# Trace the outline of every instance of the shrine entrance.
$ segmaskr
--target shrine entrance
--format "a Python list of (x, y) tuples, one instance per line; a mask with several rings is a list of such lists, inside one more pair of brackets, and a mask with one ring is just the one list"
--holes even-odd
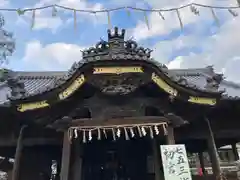
[(147, 150), (148, 145), (148, 141), (142, 139), (140, 140), (134, 140), (128, 141), (124, 140), (112, 141), (98, 141), (91, 143), (85, 145), (84, 149), (83, 168), (83, 179), (86, 180), (137, 180), (146, 179), (147, 174), (147, 170), (146, 163), (148, 148)]

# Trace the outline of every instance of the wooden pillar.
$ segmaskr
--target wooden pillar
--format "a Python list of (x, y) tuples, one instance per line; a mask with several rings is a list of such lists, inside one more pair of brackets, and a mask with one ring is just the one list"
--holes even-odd
[(27, 126), (25, 126), (25, 125), (21, 127), (18, 139), (17, 144), (15, 155), (13, 170), (12, 175), (12, 180), (18, 180), (19, 178), (20, 162), (22, 153), (23, 145), (23, 137), (24, 131)]
[(214, 137), (209, 120), (206, 117), (205, 119), (207, 123), (207, 140), (209, 155), (211, 160), (213, 173), (215, 177), (216, 180), (220, 180), (222, 179), (221, 175), (220, 163), (217, 150)]
[(74, 146), (73, 144), (74, 150), (73, 156), (74, 154), (73, 161), (74, 159), (73, 165), (72, 176), (73, 178), (71, 179), (76, 180), (82, 180), (82, 164), (83, 158), (82, 160), (83, 152), (83, 145), (80, 141), (76, 140), (75, 142), (74, 140)]
[(68, 180), (69, 174), (70, 159), (71, 151), (71, 143), (68, 136), (68, 132), (66, 131), (65, 130), (63, 139), (62, 160), (61, 165), (60, 180)]
[(234, 143), (230, 146), (232, 146), (232, 151), (234, 156), (234, 160), (237, 161), (239, 160), (239, 156), (238, 151), (236, 144), (237, 143)]
[(168, 145), (172, 145), (175, 144), (174, 131), (174, 129), (172, 125), (168, 125), (167, 129), (167, 133), (166, 140)]
[(153, 139), (152, 142), (153, 157), (154, 161), (154, 168), (155, 176), (155, 180), (160, 180), (162, 176), (161, 169), (161, 160), (160, 151), (160, 147), (157, 141), (157, 139)]
[(204, 176), (206, 176), (206, 170), (204, 165), (204, 161), (203, 152), (199, 152), (198, 154), (200, 165), (201, 168)]

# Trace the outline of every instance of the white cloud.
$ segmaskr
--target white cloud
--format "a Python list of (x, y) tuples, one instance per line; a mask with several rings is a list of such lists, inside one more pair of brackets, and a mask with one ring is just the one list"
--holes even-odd
[(25, 52), (25, 55), (23, 59), (24, 63), (28, 64), (28, 66), (32, 66), (37, 67), (38, 71), (39, 69), (46, 70), (67, 70), (74, 62), (78, 62), (82, 58), (82, 54), (80, 50), (84, 49), (84, 48), (77, 45), (71, 44), (61, 43), (57, 43), (49, 44), (44, 46), (38, 41), (32, 41), (27, 44)]
[[(240, 74), (239, 68), (240, 66), (240, 53), (239, 49), (240, 45), (240, 38), (239, 34), (240, 30), (240, 24), (238, 23), (240, 20), (240, 16), (231, 19), (227, 22), (220, 28), (218, 33), (214, 35), (210, 36), (202, 37), (198, 37), (193, 35), (187, 36), (189, 37), (182, 36), (172, 41), (167, 41), (164, 43), (160, 42), (155, 45), (154, 48), (156, 52), (153, 55), (156, 59), (164, 63), (168, 64), (168, 67), (173, 69), (178, 68), (196, 68), (205, 67), (208, 65), (214, 65), (215, 70), (218, 72), (223, 72), (227, 79), (238, 82), (240, 82), (239, 78)], [(184, 47), (192, 48), (194, 44), (202, 49), (204, 53), (198, 54), (190, 53), (189, 55), (176, 57), (173, 61), (169, 62), (167, 60), (163, 61), (161, 60), (165, 58), (171, 56), (172, 52), (176, 50), (179, 46), (179, 42), (183, 42)]]
[[(205, 67), (208, 65), (214, 65), (217, 72), (223, 72), (228, 79), (240, 82), (239, 77), (240, 73), (239, 69), (240, 65), (240, 53), (239, 49), (240, 45), (240, 24), (238, 23), (240, 20), (240, 16), (235, 18), (231, 17), (227, 10), (220, 15), (225, 18), (226, 22), (217, 30), (217, 34), (210, 36), (197, 36), (207, 29), (204, 22), (213, 20), (210, 9), (200, 9), (200, 16), (194, 16), (188, 8), (180, 13), (184, 24), (193, 24), (194, 32), (188, 36), (181, 35), (175, 39), (168, 41), (162, 41), (155, 44), (152, 48), (154, 50), (153, 57), (157, 60), (168, 65), (169, 68), (198, 68)], [(73, 62), (81, 59), (81, 54), (80, 49), (83, 48), (76, 45), (60, 43), (50, 44), (44, 46), (38, 41), (33, 41), (28, 43), (25, 54), (24, 61), (31, 64), (38, 66), (38, 69), (66, 69), (70, 67)], [(175, 12), (170, 13), (166, 12), (164, 15), (166, 20), (164, 21), (155, 13), (150, 14), (149, 20), (151, 27), (150, 32), (146, 27), (145, 22), (140, 21), (135, 28), (131, 31), (133, 35), (138, 41), (159, 35), (166, 35), (174, 29), (179, 29), (179, 23)], [(172, 7), (176, 7), (191, 1), (189, 0), (182, 1), (178, 0), (166, 0), (162, 1), (156, 0), (147, 0), (154, 8)], [(84, 1), (74, 0), (70, 1), (64, 0), (43, 0), (40, 2), (51, 4), (55, 2), (60, 2), (64, 5), (73, 6), (77, 8), (90, 8), (91, 6)], [(194, 47), (198, 47), (202, 49), (203, 53), (191, 53), (179, 56), (170, 62), (170, 58), (175, 52), (185, 48), (191, 48)], [(61, 23), (50, 21), (47, 23), (43, 20), (42, 28), (52, 27), (55, 22), (54, 28), (58, 29)], [(206, 0), (200, 0), (196, 3), (209, 4), (213, 4), (216, 2), (226, 4), (226, 1)], [(44, 17), (44, 13), (39, 15), (42, 17), (48, 18), (49, 16)], [(86, 4), (73, 4), (83, 2)], [(100, 4), (98, 8), (102, 8)], [(213, 29), (209, 29), (210, 32)]]
[(0, 0), (0, 7), (6, 7), (10, 4), (9, 0)]
[[(62, 26), (67, 25), (71, 22), (73, 23), (73, 11), (60, 8), (57, 8), (57, 17), (52, 17), (52, 8), (49, 8), (41, 10), (37, 10), (35, 14), (35, 24), (34, 29), (38, 30), (41, 29), (51, 29), (55, 33), (57, 29)], [(102, 4), (98, 3), (91, 3), (86, 0), (80, 0), (82, 1), (76, 0), (42, 0), (33, 6), (35, 7), (33, 8), (39, 7), (57, 4), (57, 5), (64, 6), (69, 8), (80, 9), (97, 11), (103, 9), (103, 8)], [(85, 13), (77, 12), (77, 22), (81, 22), (86, 21), (91, 22), (94, 24), (102, 23), (106, 23), (106, 17), (104, 13), (97, 13), (97, 21), (95, 15), (90, 13)], [(31, 24), (32, 18), (32, 14), (31, 12), (27, 12), (24, 16), (20, 16), (17, 22), (19, 24)], [(64, 15), (70, 15), (71, 13), (72, 17), (68, 17), (70, 16), (64, 18)]]
[[(199, 8), (200, 16), (194, 16), (188, 7), (187, 8), (180, 11), (183, 22), (185, 26), (191, 24), (194, 31), (187, 36), (181, 36), (169, 41), (162, 41), (155, 44), (152, 49), (154, 48), (153, 57), (157, 60), (168, 65), (169, 68), (198, 68), (205, 67), (209, 65), (214, 65), (215, 70), (218, 72), (224, 72), (224, 75), (230, 80), (240, 82), (239, 78), (240, 74), (239, 68), (240, 66), (240, 53), (239, 49), (240, 45), (240, 24), (238, 23), (240, 20), (240, 11), (238, 11), (239, 17), (233, 18), (227, 10), (223, 10), (215, 11), (220, 20), (224, 19), (224, 24), (218, 29), (212, 29), (206, 26), (206, 22), (214, 21), (214, 19), (209, 8)], [(172, 30), (180, 28), (176, 13), (166, 12), (164, 16), (166, 20), (164, 21), (155, 13), (150, 13), (149, 18), (150, 30), (148, 30), (144, 21), (139, 21), (136, 27), (131, 30), (132, 35), (138, 40), (148, 39), (150, 37), (155, 37), (159, 35), (168, 35)], [(165, 8), (176, 7), (193, 2), (191, 0), (171, 0), (167, 1), (151, 0), (147, 0), (153, 8)], [(225, 6), (231, 6), (236, 5), (236, 0), (223, 1), (211, 0), (199, 0), (194, 2), (202, 4)], [(191, 52), (188, 54), (179, 56), (170, 62), (170, 57), (183, 48), (192, 48), (197, 47), (202, 49), (202, 53), (195, 53)], [(217, 31), (217, 33), (209, 36), (207, 35), (203, 36), (203, 31)]]
[[(165, 19), (166, 20), (162, 20), (158, 12), (153, 12), (148, 15), (148, 19), (150, 27), (150, 31), (147, 27), (144, 19), (138, 22), (136, 27), (131, 30), (133, 36), (138, 40), (143, 40), (147, 38), (152, 37), (159, 35), (163, 35), (167, 34), (173, 30), (181, 28), (180, 27), (180, 26), (178, 18), (176, 11), (171, 11), (167, 12), (162, 12), (163, 15)], [(226, 5), (230, 6), (231, 5), (236, 5), (236, 0), (223, 1), (213, 0), (165, 0), (161, 1), (157, 0), (146, 0), (152, 7), (154, 9), (166, 9), (183, 6), (184, 5), (192, 3), (196, 3), (210, 5), (226, 6)], [(187, 7), (180, 10), (179, 11), (183, 24), (186, 26), (186, 25), (194, 23), (194, 25), (198, 25), (199, 31), (204, 26), (200, 26), (204, 21), (208, 21), (212, 19), (213, 19), (211, 12), (211, 9), (207, 8), (197, 7), (197, 8), (200, 12), (200, 16), (196, 16), (191, 12), (190, 7)], [(223, 12), (224, 14), (223, 10), (218, 12), (219, 13)]]

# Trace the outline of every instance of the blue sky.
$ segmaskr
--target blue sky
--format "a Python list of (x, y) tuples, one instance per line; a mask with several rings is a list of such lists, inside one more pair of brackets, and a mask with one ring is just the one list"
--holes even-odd
[[(208, 65), (214, 65), (216, 71), (225, 73), (227, 78), (237, 81), (238, 66), (240, 65), (240, 53), (237, 47), (240, 43), (240, 38), (238, 34), (240, 28), (239, 17), (234, 17), (226, 10), (214, 10), (220, 23), (219, 27), (211, 13), (211, 9), (207, 8), (197, 8), (200, 12), (200, 16), (195, 16), (188, 7), (179, 11), (184, 25), (183, 29), (180, 28), (176, 12), (164, 12), (165, 21), (156, 13), (147, 13), (148, 20), (150, 25), (150, 30), (147, 28), (143, 12), (131, 11), (130, 18), (125, 10), (111, 12), (111, 25), (127, 29), (127, 38), (132, 37), (142, 45), (153, 49), (153, 57), (157, 60), (169, 66), (169, 68), (191, 68), (204, 67)], [(13, 33), (16, 40), (16, 49), (13, 55), (8, 58), (10, 63), (3, 66), (16, 70), (40, 71), (45, 70), (67, 70), (73, 62), (81, 59), (81, 54), (80, 50), (93, 45), (101, 38), (106, 38), (106, 31), (108, 28), (107, 13), (99, 13), (95, 16), (89, 13), (77, 13), (77, 31), (74, 30), (74, 26), (73, 11), (58, 9), (56, 18), (51, 16), (52, 9), (50, 9), (35, 11), (35, 27), (31, 30), (31, 21), (32, 13), (28, 12), (21, 16), (14, 12), (0, 12), (4, 15), (6, 22), (5, 29)], [(130, 6), (142, 8), (155, 9), (161, 9), (181, 6), (192, 2), (210, 5), (214, 5), (227, 6), (236, 5), (236, 0), (140, 0), (26, 0), (22, 1), (16, 0), (0, 0), (0, 8), (29, 8), (55, 4), (63, 5), (72, 8), (98, 10), (126, 6)]]

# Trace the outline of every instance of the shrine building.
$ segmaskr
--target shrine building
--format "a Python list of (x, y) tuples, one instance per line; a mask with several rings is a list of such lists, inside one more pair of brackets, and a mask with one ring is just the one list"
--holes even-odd
[[(217, 149), (225, 145), (232, 145), (233, 159), (237, 161), (239, 157), (236, 148), (236, 143), (240, 141), (240, 85), (225, 80), (223, 74), (216, 74), (212, 66), (196, 69), (169, 69), (163, 64), (159, 63), (160, 59), (154, 60), (151, 56), (151, 50), (140, 46), (135, 41), (125, 39), (125, 29), (114, 28), (112, 31), (108, 30), (108, 39), (99, 41), (96, 45), (82, 52), (82, 58), (67, 71), (59, 72), (51, 71), (37, 72), (14, 71), (7, 69), (1, 69), (0, 86), (0, 115), (1, 119), (0, 132), (0, 156), (4, 158), (0, 162), (0, 169), (8, 173), (8, 178), (14, 180), (48, 180), (52, 179), (71, 180), (164, 180), (160, 151), (160, 145), (184, 144), (188, 153), (198, 153), (200, 164), (204, 174), (203, 152), (208, 152), (210, 158), (213, 174), (213, 179), (221, 179), (222, 175), (221, 164)], [(14, 158), (14, 162), (9, 161)]]

